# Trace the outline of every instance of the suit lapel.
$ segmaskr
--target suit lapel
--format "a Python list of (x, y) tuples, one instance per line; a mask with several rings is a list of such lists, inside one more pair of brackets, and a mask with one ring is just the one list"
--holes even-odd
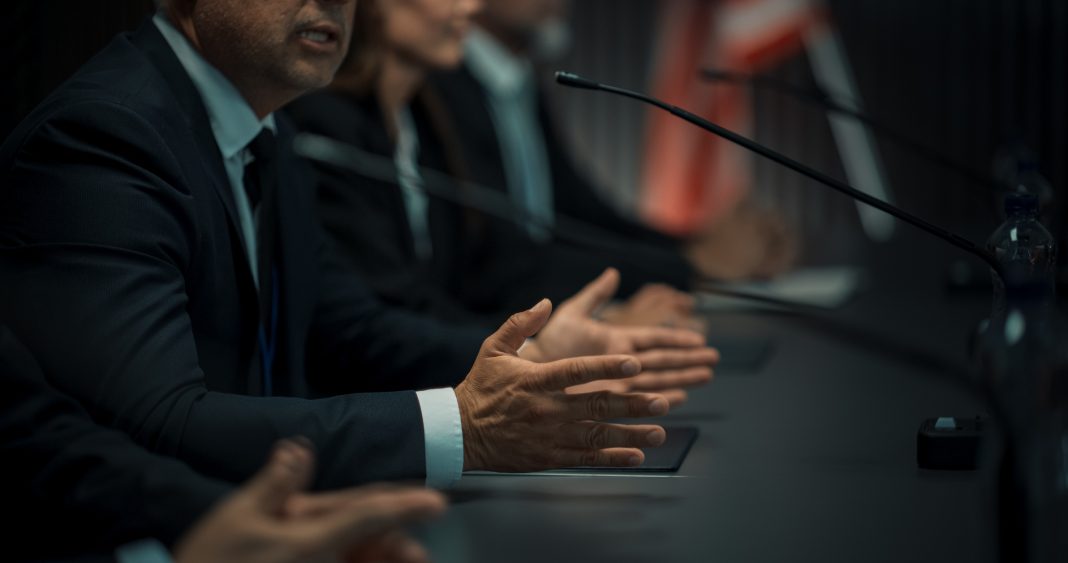
[(504, 158), (493, 119), (487, 92), (478, 81), (465, 63), (449, 79), (451, 83), (447, 82), (454, 90), (453, 97), (450, 101), (455, 104), (461, 104), (462, 110), (456, 113), (471, 123), (461, 128), (466, 137), (465, 141), (474, 159), (483, 170), (475, 173), (476, 178), (489, 188), (508, 193), (506, 173), (503, 167)]
[(244, 286), (255, 292), (244, 236), (237, 213), (233, 193), (220, 151), (214, 137), (207, 113), (198, 91), (167, 42), (150, 19), (132, 36), (132, 43), (142, 50), (168, 83), (189, 129), (196, 142), (204, 175), (209, 178), (215, 193), (225, 210), (232, 239), (238, 242), (233, 250), (235, 261), (242, 264), (240, 277)]
[[(396, 145), (389, 135), (383, 110), (373, 94), (363, 96), (350, 96), (350, 101), (365, 118), (362, 134), (366, 148), (372, 153), (394, 161)], [(360, 181), (353, 185), (354, 189), (377, 189), (381, 192), (375, 196), (384, 200), (389, 207), (393, 217), (399, 218), (396, 231), (393, 235), (402, 238), (407, 258), (414, 261), (416, 257), (415, 242), (404, 199), (403, 189), (400, 183), (400, 179), (397, 175), (391, 182), (384, 182), (377, 186), (363, 186)]]

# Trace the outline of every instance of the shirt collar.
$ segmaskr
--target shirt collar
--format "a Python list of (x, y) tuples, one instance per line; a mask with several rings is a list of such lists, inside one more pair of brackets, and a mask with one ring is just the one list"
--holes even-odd
[(175, 54), (199, 92), (204, 103), (215, 138), (224, 159), (228, 160), (241, 153), (265, 126), (273, 132), (276, 128), (274, 115), (270, 114), (262, 120), (258, 119), (255, 113), (234, 85), (217, 69), (204, 59), (188, 41), (167, 19), (162, 13), (157, 13), (152, 20)]
[(516, 56), (488, 33), (474, 26), (469, 32), (465, 42), (465, 59), (471, 72), (494, 96), (501, 97), (513, 96), (524, 91), (529, 80), (533, 79), (533, 67), (529, 60)]

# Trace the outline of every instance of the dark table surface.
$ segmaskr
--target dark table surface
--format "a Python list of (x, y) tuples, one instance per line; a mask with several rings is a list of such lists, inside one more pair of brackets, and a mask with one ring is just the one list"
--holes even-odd
[(757, 370), (720, 369), (711, 385), (692, 392), (690, 401), (664, 418), (664, 424), (694, 424), (701, 432), (680, 470), (675, 474), (513, 475), (466, 475), (451, 492), (452, 508), (422, 536), (435, 561), (621, 561), (625, 562), (706, 561), (991, 561), (996, 558), (994, 464), (989, 462), (996, 448), (990, 448), (986, 462), (978, 471), (929, 471), (916, 467), (916, 431), (925, 417), (970, 416), (989, 411), (979, 396), (970, 390), (967, 334), (989, 309), (989, 294), (947, 294), (944, 283), (945, 266), (956, 254), (906, 232), (893, 244), (874, 248), (864, 265), (866, 285), (853, 301), (839, 310), (816, 316), (765, 312), (709, 314), (711, 343), (772, 341), (772, 353)]

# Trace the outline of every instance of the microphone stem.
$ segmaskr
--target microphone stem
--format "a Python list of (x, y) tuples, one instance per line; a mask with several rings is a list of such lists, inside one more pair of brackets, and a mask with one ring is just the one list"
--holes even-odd
[(978, 257), (990, 266), (996, 273), (1001, 274), (1001, 268), (994, 257), (971, 241), (872, 196), (806, 165), (770, 149), (752, 140), (678, 107), (636, 92), (608, 85), (601, 84), (600, 89), (654, 105), (723, 138), (780, 164), (798, 173), (889, 214)]

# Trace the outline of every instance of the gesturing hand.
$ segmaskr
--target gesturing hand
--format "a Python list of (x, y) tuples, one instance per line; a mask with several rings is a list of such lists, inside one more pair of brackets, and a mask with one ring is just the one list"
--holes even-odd
[(425, 551), (402, 531), (404, 526), (436, 515), (444, 511), (445, 501), (439, 493), (425, 489), (378, 486), (364, 487), (329, 493), (313, 494), (302, 493), (313, 475), (313, 457), (310, 451), (295, 442), (283, 440), (276, 446), (267, 465), (246, 484), (203, 518), (178, 544), (174, 559), (180, 563), (241, 562), (265, 562), (288, 563), (327, 561), (370, 562), (418, 562), (427, 560)]
[(764, 279), (782, 274), (793, 266), (799, 254), (799, 236), (787, 223), (780, 212), (764, 209), (748, 200), (744, 200), (732, 211), (697, 235), (685, 250), (685, 254), (696, 270), (706, 277), (723, 280)]
[(598, 422), (606, 419), (647, 417), (665, 414), (669, 407), (665, 397), (653, 394), (603, 391), (583, 394), (567, 394), (565, 388), (591, 381), (634, 377), (642, 370), (639, 361), (632, 356), (612, 355), (573, 358), (545, 363), (535, 363), (518, 358), (516, 352), (525, 339), (541, 329), (550, 315), (552, 307), (548, 300), (543, 300), (531, 309), (511, 316), (499, 330), (485, 340), (470, 374), (455, 390), (460, 410), (464, 440), (464, 468), (503, 471), (527, 471), (576, 466), (637, 466), (645, 459), (640, 447), (661, 445), (666, 437), (663, 428), (653, 425), (627, 425)]
[(621, 326), (664, 326), (686, 328), (703, 334), (706, 330), (702, 320), (694, 315), (696, 301), (693, 296), (668, 285), (659, 283), (651, 283), (644, 285), (625, 301), (606, 305), (601, 308), (599, 317), (609, 324)]
[(713, 377), (712, 367), (720, 360), (718, 351), (706, 346), (703, 335), (688, 329), (646, 326), (618, 326), (605, 323), (593, 318), (591, 314), (612, 297), (619, 285), (619, 273), (611, 267), (575, 295), (563, 303), (534, 340), (523, 349), (523, 357), (535, 361), (550, 361), (568, 357), (604, 354), (631, 354), (639, 360), (643, 368), (643, 374), (633, 378), (613, 381), (601, 381), (576, 388), (577, 393), (599, 390), (630, 391), (646, 391), (663, 393), (673, 406), (686, 400), (685, 388), (703, 385)]

